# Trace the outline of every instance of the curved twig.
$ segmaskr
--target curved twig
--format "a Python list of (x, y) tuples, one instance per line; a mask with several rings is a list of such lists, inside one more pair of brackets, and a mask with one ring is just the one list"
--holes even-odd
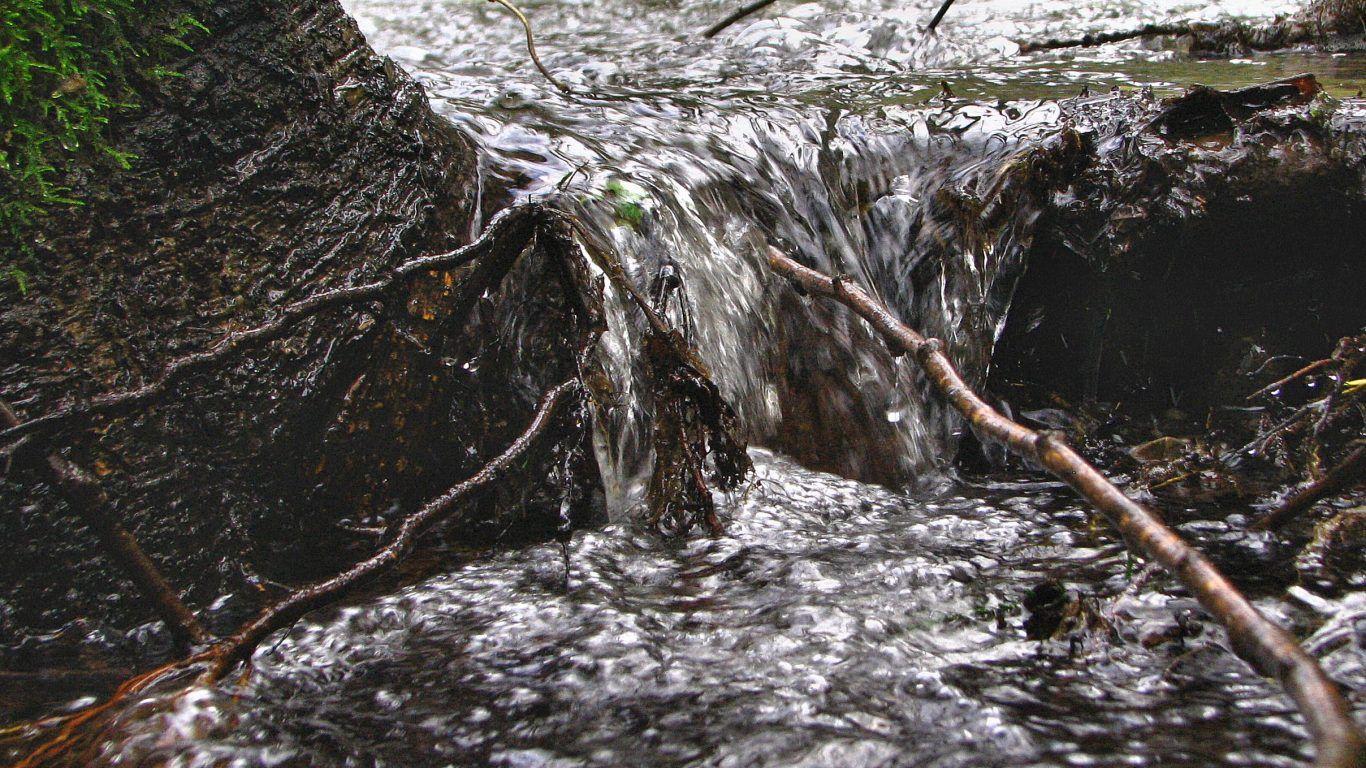
[(263, 611), (258, 617), (229, 638), (210, 650), (213, 660), (203, 678), (206, 683), (218, 681), (239, 663), (248, 659), (262, 640), (275, 631), (290, 625), (311, 611), (332, 603), (400, 563), (415, 547), (420, 536), (434, 527), (451, 521), (463, 502), (475, 491), (490, 483), (527, 451), (537, 438), (546, 431), (558, 406), (581, 386), (572, 378), (552, 388), (543, 395), (529, 425), (508, 447), (469, 478), (454, 486), (403, 520), (394, 539), (369, 558), (336, 576), (297, 590)]
[(1366, 745), (1339, 690), (1288, 632), (1267, 619), (1201, 554), (1165, 525), (1154, 512), (1130, 499), (1053, 433), (1036, 432), (1001, 415), (973, 392), (956, 371), (939, 340), (925, 338), (895, 318), (888, 309), (862, 289), (800, 265), (772, 247), (767, 256), (772, 268), (808, 292), (837, 300), (867, 321), (894, 348), (913, 354), (933, 385), (978, 432), (1000, 441), (1018, 455), (1033, 460), (1073, 488), (1106, 515), (1127, 541), (1174, 574), (1225, 627), (1236, 653), (1264, 674), (1278, 678), (1297, 704), (1314, 740), (1319, 768), (1359, 768), (1366, 760)]
[(514, 14), (524, 28), (527, 48), (530, 57), (535, 67), (555, 88), (568, 95), (576, 95), (575, 91), (559, 80), (546, 68), (540, 59), (536, 48), (531, 24), (526, 16), (515, 6), (507, 0), (488, 0), (505, 8)]
[(416, 258), (401, 264), (380, 280), (361, 285), (325, 291), (287, 305), (277, 310), (274, 317), (258, 326), (228, 334), (210, 348), (183, 356), (168, 363), (154, 380), (134, 389), (101, 395), (84, 401), (70, 401), (45, 414), (0, 431), (0, 443), (10, 443), (28, 434), (49, 434), (84, 419), (130, 412), (155, 402), (192, 374), (205, 371), (236, 355), (282, 337), (299, 322), (331, 308), (384, 300), (390, 291), (404, 280), (422, 271), (452, 268), (473, 260), (487, 251), (502, 237), (515, 234), (523, 226), (529, 234), (544, 210), (539, 204), (531, 203), (506, 210), (494, 218), (479, 238), (465, 246), (446, 253)]

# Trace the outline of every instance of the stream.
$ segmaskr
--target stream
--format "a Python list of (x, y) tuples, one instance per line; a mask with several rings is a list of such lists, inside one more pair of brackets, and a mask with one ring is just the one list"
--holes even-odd
[[(366, 38), (421, 81), (434, 106), (477, 140), (486, 195), (476, 227), (516, 200), (551, 199), (585, 223), (585, 236), (615, 253), (642, 287), (669, 269), (680, 279), (667, 315), (693, 342), (758, 446), (754, 482), (718, 500), (725, 534), (664, 541), (632, 523), (650, 469), (649, 436), (635, 363), (641, 332), (621, 296), (611, 295), (602, 358), (624, 400), (595, 436), (612, 523), (572, 538), (471, 557), (452, 552), (440, 573), (396, 592), (313, 614), (259, 650), (248, 682), (149, 698), (124, 713), (102, 756), (107, 765), (360, 766), (1292, 766), (1309, 756), (1303, 728), (1288, 698), (1231, 654), (1223, 633), (1176, 583), (1130, 556), (1105, 526), (1060, 485), (1032, 476), (965, 480), (949, 467), (963, 429), (904, 361), (887, 366), (865, 329), (849, 323), (833, 329), (834, 346), (811, 345), (812, 327), (835, 322), (819, 305), (783, 306), (762, 259), (765, 242), (868, 285), (912, 325), (946, 341), (970, 381), (984, 379), (1038, 215), (1023, 207), (969, 242), (929, 209), (941, 188), (988, 188), (1007, 159), (1058, 128), (1060, 99), (1148, 87), (1165, 96), (1192, 82), (1230, 88), (1312, 70), (1330, 94), (1349, 97), (1366, 84), (1366, 57), (1294, 54), (1199, 62), (1152, 41), (1021, 56), (1015, 42), (1120, 29), (1171, 19), (1262, 18), (1293, 9), (1293, 2), (959, 0), (932, 39), (920, 34), (938, 3), (859, 0), (780, 4), (705, 41), (698, 33), (733, 7), (714, 0), (540, 0), (523, 2), (545, 64), (578, 95), (561, 95), (529, 65), (521, 26), (502, 6), (473, 0), (348, 0)], [(1247, 569), (1233, 575), (1271, 618), (1314, 632), (1306, 642), (1331, 675), (1353, 688), (1360, 718), (1366, 686), (1364, 595), (1288, 601), (1281, 590), (1293, 554), (1269, 535), (1244, 532), (1247, 510), (1229, 509), (1225, 519), (1186, 522), (1178, 531)], [(1071, 617), (1051, 640), (1029, 639), (1026, 628), (1046, 593)], [(821, 416), (794, 430), (793, 412)]]

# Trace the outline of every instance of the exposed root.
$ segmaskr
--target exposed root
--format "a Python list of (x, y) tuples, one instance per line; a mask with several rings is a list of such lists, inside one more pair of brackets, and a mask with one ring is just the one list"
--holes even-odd
[(96, 741), (101, 732), (100, 718), (112, 712), (115, 706), (135, 695), (147, 690), (157, 683), (175, 674), (189, 669), (209, 659), (209, 652), (202, 652), (188, 658), (169, 663), (138, 675), (124, 682), (107, 700), (66, 717), (56, 735), (44, 742), (13, 766), (13, 768), (33, 768), (46, 764), (63, 754)]
[(974, 393), (962, 379), (936, 339), (926, 339), (894, 317), (889, 310), (862, 289), (800, 265), (774, 248), (769, 249), (770, 266), (807, 292), (838, 300), (864, 319), (892, 345), (913, 354), (933, 385), (969, 422), (977, 434), (999, 441), (1017, 455), (1038, 463), (1074, 489), (1108, 517), (1128, 543), (1175, 575), (1225, 627), (1236, 653), (1266, 675), (1276, 677), (1295, 700), (1313, 738), (1319, 768), (1359, 768), (1366, 760), (1366, 743), (1352, 719), (1351, 710), (1333, 682), (1287, 631), (1268, 620), (1201, 554), (1166, 526), (1154, 512), (1129, 498), (1053, 433), (1037, 432), (1004, 417)]
[(205, 683), (217, 682), (238, 664), (247, 660), (262, 640), (275, 631), (290, 625), (310, 612), (338, 600), (396, 566), (414, 550), (421, 535), (438, 526), (459, 518), (463, 503), (476, 491), (492, 482), (527, 452), (534, 442), (546, 432), (558, 407), (581, 389), (578, 381), (570, 380), (555, 386), (543, 396), (529, 425), (509, 447), (475, 473), (403, 520), (393, 540), (370, 557), (338, 575), (297, 590), (268, 608), (230, 638), (210, 649), (211, 665), (202, 678)]
[[(138, 588), (143, 598), (151, 605), (167, 627), (176, 642), (186, 648), (210, 641), (210, 636), (142, 548), (135, 536), (119, 523), (115, 513), (109, 507), (109, 498), (96, 479), (76, 465), (53, 452), (45, 457), (35, 457), (34, 465), (63, 496), (72, 510), (100, 539), (104, 552)], [(0, 401), (0, 425), (10, 429), (19, 423), (17, 416), (7, 403)]]
[(519, 237), (521, 230), (528, 230), (545, 212), (538, 204), (529, 204), (505, 210), (493, 219), (479, 238), (467, 245), (446, 253), (416, 258), (399, 265), (383, 278), (372, 283), (322, 292), (279, 308), (271, 319), (258, 326), (228, 334), (209, 349), (183, 356), (168, 363), (153, 381), (134, 389), (97, 396), (88, 400), (72, 400), (48, 413), (0, 431), (0, 443), (9, 444), (26, 435), (37, 434), (49, 435), (56, 431), (88, 422), (97, 417), (124, 415), (152, 405), (173, 391), (176, 385), (194, 374), (208, 371), (240, 354), (282, 337), (301, 321), (332, 308), (390, 300), (394, 291), (415, 275), (428, 270), (450, 269), (478, 258), (506, 237)]

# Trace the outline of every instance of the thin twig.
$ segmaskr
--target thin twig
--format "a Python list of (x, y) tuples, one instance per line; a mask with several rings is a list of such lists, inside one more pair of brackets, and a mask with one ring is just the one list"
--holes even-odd
[(1366, 759), (1366, 744), (1351, 717), (1351, 710), (1333, 682), (1287, 631), (1266, 619), (1204, 556), (1183, 541), (1152, 511), (1129, 498), (1053, 433), (1034, 431), (1002, 416), (972, 391), (957, 372), (939, 340), (925, 338), (895, 318), (888, 309), (858, 287), (802, 266), (772, 247), (767, 256), (773, 269), (812, 294), (822, 295), (841, 302), (871, 324), (893, 348), (912, 353), (935, 387), (980, 433), (1004, 443), (1012, 452), (1038, 463), (1082, 495), (1109, 518), (1126, 540), (1177, 577), (1226, 628), (1235, 652), (1264, 674), (1276, 677), (1295, 700), (1314, 739), (1319, 768), (1359, 768)]
[(538, 204), (530, 203), (505, 210), (494, 218), (481, 236), (470, 244), (446, 253), (416, 258), (401, 264), (380, 280), (362, 285), (325, 291), (277, 309), (273, 318), (258, 326), (228, 334), (208, 349), (192, 353), (171, 361), (153, 381), (134, 389), (101, 395), (84, 401), (70, 401), (43, 415), (0, 431), (0, 443), (10, 443), (28, 434), (49, 434), (81, 420), (130, 412), (155, 402), (168, 393), (177, 384), (195, 373), (202, 372), (236, 355), (280, 338), (301, 321), (331, 308), (385, 300), (391, 290), (413, 275), (428, 270), (447, 269), (464, 264), (490, 250), (499, 240), (523, 227), (533, 227), (545, 210)]
[[(69, 507), (98, 537), (107, 556), (116, 563), (162, 620), (176, 642), (188, 647), (207, 642), (212, 638), (184, 603), (140, 545), (136, 537), (119, 523), (115, 512), (111, 509), (108, 496), (95, 478), (73, 463), (54, 453), (33, 462), (68, 503)], [(20, 422), (8, 403), (0, 401), (0, 425), (12, 428)]]
[(740, 20), (775, 3), (778, 0), (757, 0), (738, 9), (714, 24), (703, 33), (703, 38), (711, 38)]
[(1270, 530), (1278, 528), (1320, 500), (1336, 495), (1351, 488), (1366, 478), (1366, 444), (1361, 444), (1340, 463), (1321, 478), (1297, 491), (1252, 524), (1251, 530)]
[(373, 555), (341, 574), (296, 591), (266, 609), (254, 620), (210, 651), (214, 659), (205, 677), (206, 682), (218, 681), (237, 664), (248, 659), (262, 640), (275, 631), (290, 625), (311, 611), (332, 603), (399, 564), (415, 547), (420, 536), (437, 526), (458, 518), (456, 513), (465, 509), (461, 505), (472, 493), (491, 482), (522, 456), (547, 429), (558, 406), (579, 389), (579, 383), (572, 379), (552, 388), (543, 396), (529, 425), (509, 447), (467, 479), (456, 485), (403, 520), (393, 540)]
[(1336, 362), (1333, 358), (1325, 358), (1308, 364), (1288, 375), (1269, 384), (1246, 397), (1246, 401), (1250, 402), (1272, 393), (1276, 390), (1298, 379), (1308, 375)]
[(488, 0), (505, 8), (514, 14), (524, 28), (527, 47), (529, 55), (535, 67), (555, 88), (568, 95), (576, 95), (575, 91), (559, 80), (546, 68), (540, 59), (536, 48), (531, 24), (526, 16), (515, 6), (507, 0)]

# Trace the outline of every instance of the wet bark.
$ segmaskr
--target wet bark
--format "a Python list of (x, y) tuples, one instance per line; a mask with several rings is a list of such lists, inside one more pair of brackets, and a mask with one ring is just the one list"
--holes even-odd
[[(167, 362), (212, 349), (242, 329), (259, 327), (313, 298), (371, 283), (405, 261), (456, 247), (481, 225), (476, 162), (470, 141), (431, 111), (419, 88), (391, 62), (376, 56), (335, 0), (272, 2), (181, 3), (212, 31), (171, 66), (183, 76), (140, 84), (141, 108), (118, 116), (109, 131), (117, 149), (137, 155), (129, 172), (73, 168), (67, 182), (84, 205), (55, 212), (38, 227), (29, 296), (5, 295), (0, 317), (0, 393), (26, 420), (64, 411), (78, 415), (29, 436), (93, 474), (108, 492), (110, 508), (196, 610), (231, 592), (219, 625), (249, 616), (268, 581), (295, 582), (331, 572), (373, 550), (375, 539), (364, 532), (397, 521), (502, 450), (530, 418), (540, 393), (575, 373), (581, 295), (556, 259), (534, 246), (498, 284), (477, 286), (480, 270), (451, 265), (418, 271), (388, 293), (319, 309), (213, 364), (180, 372), (163, 388)], [(124, 642), (121, 628), (154, 619), (111, 565), (92, 534), (38, 477), (11, 471), (0, 486), (0, 520), (14, 546), (0, 567), (7, 588), (0, 614), (0, 644), (16, 667), (75, 652), (91, 629), (100, 627), (104, 652), (146, 647), (145, 640)], [(509, 471), (510, 482), (479, 491), (457, 537), (472, 542), (507, 536), (539, 536), (557, 530), (568, 484), (575, 518), (591, 517), (597, 481), (584, 428), (578, 428)], [(151, 391), (129, 407), (92, 414), (102, 394)], [(24, 638), (56, 631), (72, 640), (37, 651)]]

